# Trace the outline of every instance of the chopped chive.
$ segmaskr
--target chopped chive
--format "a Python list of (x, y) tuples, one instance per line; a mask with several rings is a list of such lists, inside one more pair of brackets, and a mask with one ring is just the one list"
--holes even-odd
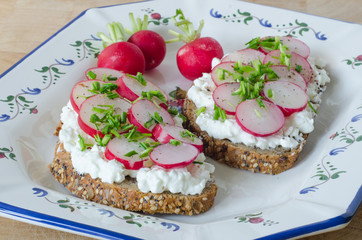
[(257, 109), (254, 109), (255, 114), (260, 118), (262, 118), (261, 114), (260, 113)]
[(274, 95), (273, 90), (272, 89), (268, 89), (268, 98), (273, 99)]
[(93, 71), (89, 71), (88, 70), (87, 75), (90, 79), (96, 79), (97, 77), (97, 76)]
[(124, 124), (125, 122), (126, 124), (127, 118), (127, 112), (122, 112), (120, 116), (120, 123)]
[(301, 73), (302, 69), (302, 66), (297, 64), (295, 67), (295, 70), (299, 73)]
[(110, 134), (108, 134), (104, 136), (102, 140), (102, 145), (100, 146), (106, 146), (111, 139), (112, 135)]
[(312, 110), (313, 112), (317, 114), (318, 112), (317, 111), (313, 106), (310, 101), (308, 101), (308, 105)]
[(187, 119), (183, 114), (182, 114), (180, 112), (177, 116), (181, 118), (184, 123)]
[(175, 146), (177, 146), (181, 145), (181, 142), (177, 140), (173, 139), (170, 139), (169, 143)]
[(194, 164), (200, 164), (200, 165), (204, 164), (204, 162), (196, 161), (191, 162)]
[(184, 131), (180, 131), (180, 134), (182, 138), (185, 138), (190, 137), (193, 142), (195, 140), (193, 139), (197, 136), (195, 135), (188, 130), (186, 128)]
[(126, 131), (135, 126), (132, 124), (128, 124), (130, 123), (126, 124), (121, 127), (121, 131)]
[(151, 146), (150, 148), (148, 148), (141, 152), (139, 156), (141, 158), (148, 156), (149, 154), (153, 149)]
[(179, 112), (176, 107), (172, 106), (170, 107), (169, 107), (167, 111), (169, 112), (167, 113), (171, 113), (170, 114), (175, 116), (175, 114), (176, 116)]
[(141, 85), (146, 86), (147, 84), (147, 82), (144, 78), (142, 74), (143, 73), (138, 72), (136, 76), (128, 74), (126, 75), (133, 78), (137, 80)]
[(112, 75), (108, 75), (110, 76), (107, 76), (107, 80), (110, 81), (115, 81), (119, 78), (115, 77), (112, 77)]
[(204, 106), (201, 107), (196, 110), (197, 117), (198, 116), (202, 113), (206, 111), (206, 107)]
[(145, 128), (147, 129), (153, 125), (154, 123), (154, 121), (151, 117), (151, 119), (147, 121), (144, 125)]
[(122, 136), (114, 129), (113, 128), (110, 132), (116, 137), (119, 138)]
[(214, 113), (215, 111), (213, 119), (216, 120), (218, 120), (220, 117), (223, 122), (227, 119), (227, 117), (225, 112), (226, 111), (222, 109), (215, 104), (214, 107)]
[(80, 145), (81, 151), (84, 151), (85, 150), (87, 146), (86, 146), (84, 138), (80, 135), (78, 135), (79, 139), (79, 143)]
[(124, 155), (124, 156), (129, 157), (133, 156), (134, 155), (139, 154), (134, 150), (133, 150), (129, 152)]

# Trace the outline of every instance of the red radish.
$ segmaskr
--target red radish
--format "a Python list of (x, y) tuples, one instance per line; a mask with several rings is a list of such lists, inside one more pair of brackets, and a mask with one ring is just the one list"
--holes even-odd
[[(124, 54), (131, 62), (127, 63), (123, 56), (116, 60), (121, 65), (117, 65), (115, 69), (121, 68), (123, 64), (130, 65), (121, 69), (126, 73), (135, 75), (139, 72), (144, 73), (144, 71), (153, 69), (159, 65), (163, 60), (166, 54), (166, 45), (162, 36), (155, 32), (147, 29), (148, 25), (148, 15), (144, 15), (143, 21), (139, 18), (135, 19), (133, 13), (129, 13), (129, 18), (132, 26), (132, 30), (124, 28), (122, 24), (118, 22), (109, 23), (107, 26), (110, 33), (110, 38), (103, 33), (98, 33), (98, 36), (102, 39), (104, 47), (108, 45), (126, 41), (126, 33), (131, 35), (127, 42), (135, 45), (139, 51), (133, 56), (127, 56), (128, 52)], [(124, 49), (116, 49), (120, 55)], [(142, 53), (143, 61), (141, 60), (140, 53)], [(139, 65), (136, 69), (137, 63), (139, 60)], [(115, 60), (109, 60), (109, 62), (113, 62)], [(110, 52), (108, 55), (113, 56)], [(124, 46), (121, 43), (120, 46)]]
[(265, 57), (265, 54), (257, 50), (249, 48), (245, 48), (247, 49), (242, 49), (231, 53), (227, 55), (220, 60), (223, 62), (228, 62), (230, 61), (235, 62), (240, 61), (243, 63), (248, 65), (255, 60), (260, 60), (262, 63)]
[(152, 133), (153, 137), (158, 141), (162, 143), (167, 143), (172, 139), (174, 139), (184, 143), (188, 143), (194, 146), (201, 152), (203, 151), (203, 143), (201, 139), (200, 139), (184, 128), (173, 125), (166, 125), (158, 124), (153, 128)]
[(90, 80), (93, 79), (101, 80), (105, 82), (112, 82), (116, 81), (119, 77), (123, 76), (125, 74), (121, 71), (119, 71), (114, 69), (108, 68), (94, 67), (87, 70), (85, 76), (86, 74), (86, 78)]
[[(166, 93), (161, 89), (157, 86), (145, 80), (144, 79), (141, 75), (135, 76), (128, 75), (124, 75), (116, 81), (116, 84), (120, 87), (116, 90), (119, 94), (119, 95), (131, 101), (133, 101), (142, 96), (142, 92), (146, 92), (159, 91), (162, 95), (166, 103), (163, 103), (164, 107), (165, 107), (168, 100), (168, 97)], [(156, 103), (160, 104), (162, 103), (160, 99), (156, 97), (152, 97), (156, 102)]]
[(150, 70), (155, 68), (161, 64), (165, 57), (166, 53), (166, 45), (164, 40), (161, 35), (153, 31), (149, 30), (142, 30), (133, 34), (128, 40), (128, 42), (132, 43), (138, 46), (142, 51), (145, 58), (145, 64), (146, 62), (145, 71)]
[(145, 59), (143, 54), (141, 50), (137, 46), (132, 43), (126, 42), (117, 42), (108, 46), (99, 53), (97, 66), (100, 67), (109, 68), (125, 72), (130, 74), (135, 75), (139, 72), (144, 73), (145, 69)]
[(236, 110), (236, 108), (241, 101), (240, 97), (237, 95), (232, 95), (233, 92), (237, 91), (240, 87), (240, 83), (234, 82), (236, 83), (225, 83), (218, 86), (214, 91), (212, 95), (214, 101), (216, 105), (225, 110), (225, 113), (234, 115)]
[(156, 147), (151, 151), (150, 156), (151, 160), (157, 165), (167, 169), (176, 168), (180, 168), (185, 167), (193, 162), (197, 157), (199, 153), (199, 150), (191, 144), (183, 143), (176, 146), (172, 144), (168, 143), (166, 144), (162, 144)]
[(131, 141), (122, 135), (120, 138), (114, 138), (109, 141), (106, 147), (105, 153), (105, 157), (109, 160), (113, 160), (114, 159), (120, 162), (124, 165), (126, 169), (137, 170), (143, 167), (144, 161), (148, 160), (150, 156), (143, 157), (141, 158), (139, 153), (145, 150), (140, 147), (139, 142)]
[[(307, 59), (310, 53), (310, 48), (302, 41), (292, 37), (288, 36), (280, 36), (280, 42), (281, 42), (288, 47), (288, 51), (297, 53), (303, 57)], [(261, 46), (260, 49), (263, 52), (267, 54), (270, 50)], [(265, 37), (259, 40), (261, 40), (262, 41), (268, 39), (273, 39), (276, 37), (272, 37), (268, 36), (270, 37)]]
[(105, 114), (103, 113), (97, 113), (93, 109), (94, 107), (101, 108), (106, 110), (109, 109), (105, 106), (113, 106), (114, 114), (122, 114), (122, 112), (127, 112), (130, 107), (131, 107), (130, 103), (120, 98), (110, 99), (106, 96), (102, 94), (98, 94), (87, 99), (81, 104), (79, 113), (78, 118), (78, 123), (80, 127), (84, 132), (93, 137), (98, 134), (101, 138), (105, 135), (101, 132), (106, 123), (101, 123), (98, 127), (93, 123), (91, 121), (91, 116), (96, 113), (97, 114), (99, 118), (103, 118)]
[[(211, 73), (211, 77), (216, 86), (217, 86), (223, 83), (235, 82), (236, 81), (233, 77), (233, 76), (228, 73), (229, 72), (233, 74), (235, 73), (234, 67), (235, 63), (236, 62), (221, 62), (221, 63), (217, 65), (212, 69)], [(225, 79), (221, 79), (220, 76), (220, 71), (223, 71), (221, 70), (226, 70), (227, 72), (225, 72), (224, 77), (225, 75)]]
[(269, 102), (265, 100), (261, 100), (265, 107), (260, 107), (258, 101), (255, 99), (249, 99), (240, 103), (237, 107), (235, 116), (238, 124), (244, 131), (258, 137), (264, 137), (269, 136), (277, 132), (284, 126), (285, 118), (283, 112), (273, 103)]
[(307, 89), (307, 85), (305, 79), (296, 71), (283, 65), (274, 65), (270, 67), (272, 68), (272, 70), (279, 76), (278, 81), (286, 81), (294, 83), (301, 87), (301, 88), (305, 90)]
[[(289, 55), (291, 55), (290, 60), (290, 65), (292, 69), (297, 69), (298, 67), (296, 66), (300, 66), (301, 70), (300, 73), (304, 78), (307, 84), (310, 82), (312, 77), (313, 73), (312, 69), (309, 63), (305, 58), (298, 54), (294, 52), (293, 52)], [(265, 58), (263, 63), (265, 64), (269, 62), (274, 65), (281, 65), (280, 56), (280, 50), (273, 50), (268, 53)]]
[(194, 30), (191, 22), (185, 19), (183, 12), (179, 9), (177, 9), (176, 14), (172, 19), (175, 23), (185, 34), (181, 34), (176, 32), (170, 29), (170, 33), (178, 37), (167, 42), (183, 41), (187, 43), (178, 50), (176, 59), (177, 61), (177, 65), (181, 74), (186, 78), (190, 80), (193, 80), (202, 76), (203, 73), (210, 73), (212, 66), (212, 58), (221, 58), (223, 55), (223, 51), (222, 47), (217, 40), (210, 37), (200, 37), (200, 33), (203, 26), (203, 19), (200, 23), (198, 30)]
[[(128, 119), (131, 124), (137, 126), (137, 130), (143, 133), (148, 133), (152, 132), (153, 128), (160, 122), (163, 124), (168, 124), (173, 125), (175, 124), (174, 120), (167, 110), (163, 108), (157, 106), (152, 102), (146, 99), (142, 99), (132, 104), (132, 105), (128, 112)], [(162, 119), (157, 119), (157, 114), (160, 118)]]
[(93, 89), (93, 87), (92, 85), (97, 82), (100, 86), (101, 85), (104, 83), (102, 81), (94, 80), (83, 80), (74, 85), (74, 86), (71, 93), (70, 100), (72, 106), (74, 110), (78, 113), (79, 113), (79, 109), (81, 105), (87, 98), (92, 96), (96, 94), (90, 91), (88, 91)]
[(308, 102), (308, 97), (306, 93), (302, 88), (295, 84), (290, 82), (282, 81), (271, 81), (264, 84), (263, 95), (269, 100), (278, 106), (283, 112), (285, 116), (289, 116), (295, 112), (302, 111), (306, 106)]

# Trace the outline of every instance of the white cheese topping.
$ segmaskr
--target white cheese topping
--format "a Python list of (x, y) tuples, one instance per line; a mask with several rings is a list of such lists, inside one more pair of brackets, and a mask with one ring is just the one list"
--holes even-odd
[[(147, 192), (160, 193), (164, 191), (169, 191), (173, 193), (192, 194), (200, 194), (206, 185), (206, 182), (210, 180), (210, 173), (214, 173), (214, 166), (208, 163), (204, 162), (206, 158), (203, 153), (195, 160), (204, 164), (191, 164), (184, 168), (177, 168), (168, 170), (155, 165), (149, 168), (142, 168), (139, 170), (126, 170), (123, 164), (115, 160), (104, 160), (104, 154), (105, 148), (99, 146), (94, 143), (94, 139), (89, 136), (80, 129), (77, 120), (78, 115), (73, 109), (70, 103), (62, 109), (61, 120), (63, 123), (62, 128), (59, 133), (59, 141), (63, 143), (65, 150), (71, 154), (72, 162), (75, 169), (78, 173), (89, 173), (92, 178), (100, 178), (103, 182), (114, 183), (112, 182), (121, 183), (127, 175), (137, 179), (138, 188), (143, 192)], [(78, 134), (84, 138), (86, 143), (94, 144), (93, 148), (81, 151)]]
[[(203, 73), (203, 76), (195, 80), (192, 87), (189, 89), (187, 94), (188, 98), (194, 102), (197, 108), (204, 106), (206, 107), (206, 111), (202, 113), (197, 117), (196, 122), (201, 130), (205, 131), (212, 137), (220, 139), (228, 139), (234, 143), (242, 143), (249, 146), (255, 146), (264, 149), (271, 149), (280, 146), (284, 148), (291, 149), (296, 148), (303, 139), (303, 134), (311, 133), (314, 129), (314, 119), (315, 114), (312, 109), (308, 106), (302, 111), (293, 114), (286, 118), (284, 127), (277, 133), (267, 137), (256, 137), (248, 133), (243, 131), (237, 123), (234, 116), (230, 116), (223, 122), (220, 120), (214, 120), (214, 102), (212, 96), (212, 92), (216, 87), (212, 79), (210, 74)], [(324, 69), (322, 69), (326, 64), (322, 61), (309, 58), (313, 71), (313, 81), (308, 85), (307, 94), (314, 108), (317, 109), (321, 102), (321, 95), (325, 88), (325, 84), (331, 81)], [(221, 61), (214, 59), (212, 65), (215, 66)]]

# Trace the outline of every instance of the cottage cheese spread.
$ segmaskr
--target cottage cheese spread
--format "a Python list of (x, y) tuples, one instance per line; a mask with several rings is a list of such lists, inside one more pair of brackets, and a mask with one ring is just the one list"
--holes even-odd
[[(212, 79), (210, 74), (204, 73), (203, 76), (195, 80), (192, 87), (188, 90), (187, 97), (194, 102), (197, 108), (204, 106), (206, 107), (206, 111), (202, 113), (197, 117), (196, 122), (201, 130), (205, 131), (212, 137), (220, 139), (228, 139), (234, 143), (242, 143), (249, 146), (254, 146), (263, 149), (271, 149), (280, 146), (284, 148), (291, 149), (296, 148), (303, 139), (303, 134), (311, 133), (314, 129), (313, 123), (315, 114), (312, 109), (308, 106), (302, 111), (293, 114), (286, 118), (284, 127), (277, 133), (267, 137), (256, 137), (242, 130), (236, 121), (234, 116), (230, 116), (223, 122), (220, 120), (214, 120), (214, 102), (212, 96), (212, 92), (216, 87)], [(308, 59), (311, 64), (313, 71), (313, 78), (307, 89), (307, 94), (314, 108), (317, 109), (321, 102), (321, 95), (325, 88), (325, 84), (331, 81), (324, 69), (325, 63), (321, 60), (317, 60), (311, 57)], [(213, 68), (221, 61), (215, 58), (213, 61)]]
[[(168, 170), (155, 165), (149, 168), (142, 168), (139, 170), (126, 170), (123, 164), (115, 160), (104, 160), (105, 147), (101, 147), (95, 144), (93, 139), (81, 130), (77, 121), (77, 114), (73, 109), (70, 103), (62, 108), (61, 119), (63, 125), (59, 135), (59, 140), (63, 143), (65, 150), (71, 153), (72, 163), (76, 171), (80, 173), (89, 173), (92, 178), (100, 178), (103, 182), (114, 183), (112, 182), (121, 183), (127, 175), (137, 179), (138, 187), (142, 192), (146, 192), (150, 191), (154, 193), (160, 193), (164, 191), (169, 191), (173, 193), (192, 194), (200, 194), (204, 188), (206, 184), (210, 179), (210, 173), (214, 173), (214, 166), (208, 163), (204, 162), (205, 157), (202, 152), (195, 160), (204, 164), (191, 164), (184, 168), (177, 168)], [(81, 150), (78, 140), (80, 135), (84, 138), (86, 143), (94, 144), (91, 149)]]

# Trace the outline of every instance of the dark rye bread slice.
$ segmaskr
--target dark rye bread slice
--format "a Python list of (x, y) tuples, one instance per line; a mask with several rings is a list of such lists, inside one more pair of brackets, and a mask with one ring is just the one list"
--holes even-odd
[(58, 182), (62, 184), (73, 194), (83, 199), (110, 206), (130, 211), (141, 212), (153, 214), (157, 213), (164, 214), (172, 214), (195, 215), (206, 211), (213, 206), (215, 195), (216, 197), (217, 187), (215, 183), (211, 181), (208, 182), (201, 194), (192, 195), (174, 194), (170, 192), (156, 193), (143, 193), (138, 188), (136, 179), (128, 177), (120, 184), (115, 183), (111, 184), (102, 182), (99, 178), (94, 179), (88, 174), (79, 174), (73, 167), (70, 154), (64, 149), (63, 144), (58, 143), (56, 147), (55, 154), (53, 161), (49, 166), (51, 173)]
[(186, 98), (186, 92), (179, 91), (176, 97), (185, 98), (182, 110), (187, 119), (183, 126), (202, 138), (204, 145), (204, 153), (213, 159), (226, 164), (232, 167), (244, 169), (254, 172), (266, 173), (276, 175), (292, 167), (297, 159), (299, 154), (303, 147), (307, 138), (308, 134), (303, 135), (304, 140), (294, 149), (289, 150), (278, 146), (276, 149), (265, 150), (255, 147), (247, 146), (241, 143), (236, 144), (226, 139), (217, 139), (209, 136), (207, 132), (201, 130), (199, 126), (196, 123), (196, 106), (191, 100)]

